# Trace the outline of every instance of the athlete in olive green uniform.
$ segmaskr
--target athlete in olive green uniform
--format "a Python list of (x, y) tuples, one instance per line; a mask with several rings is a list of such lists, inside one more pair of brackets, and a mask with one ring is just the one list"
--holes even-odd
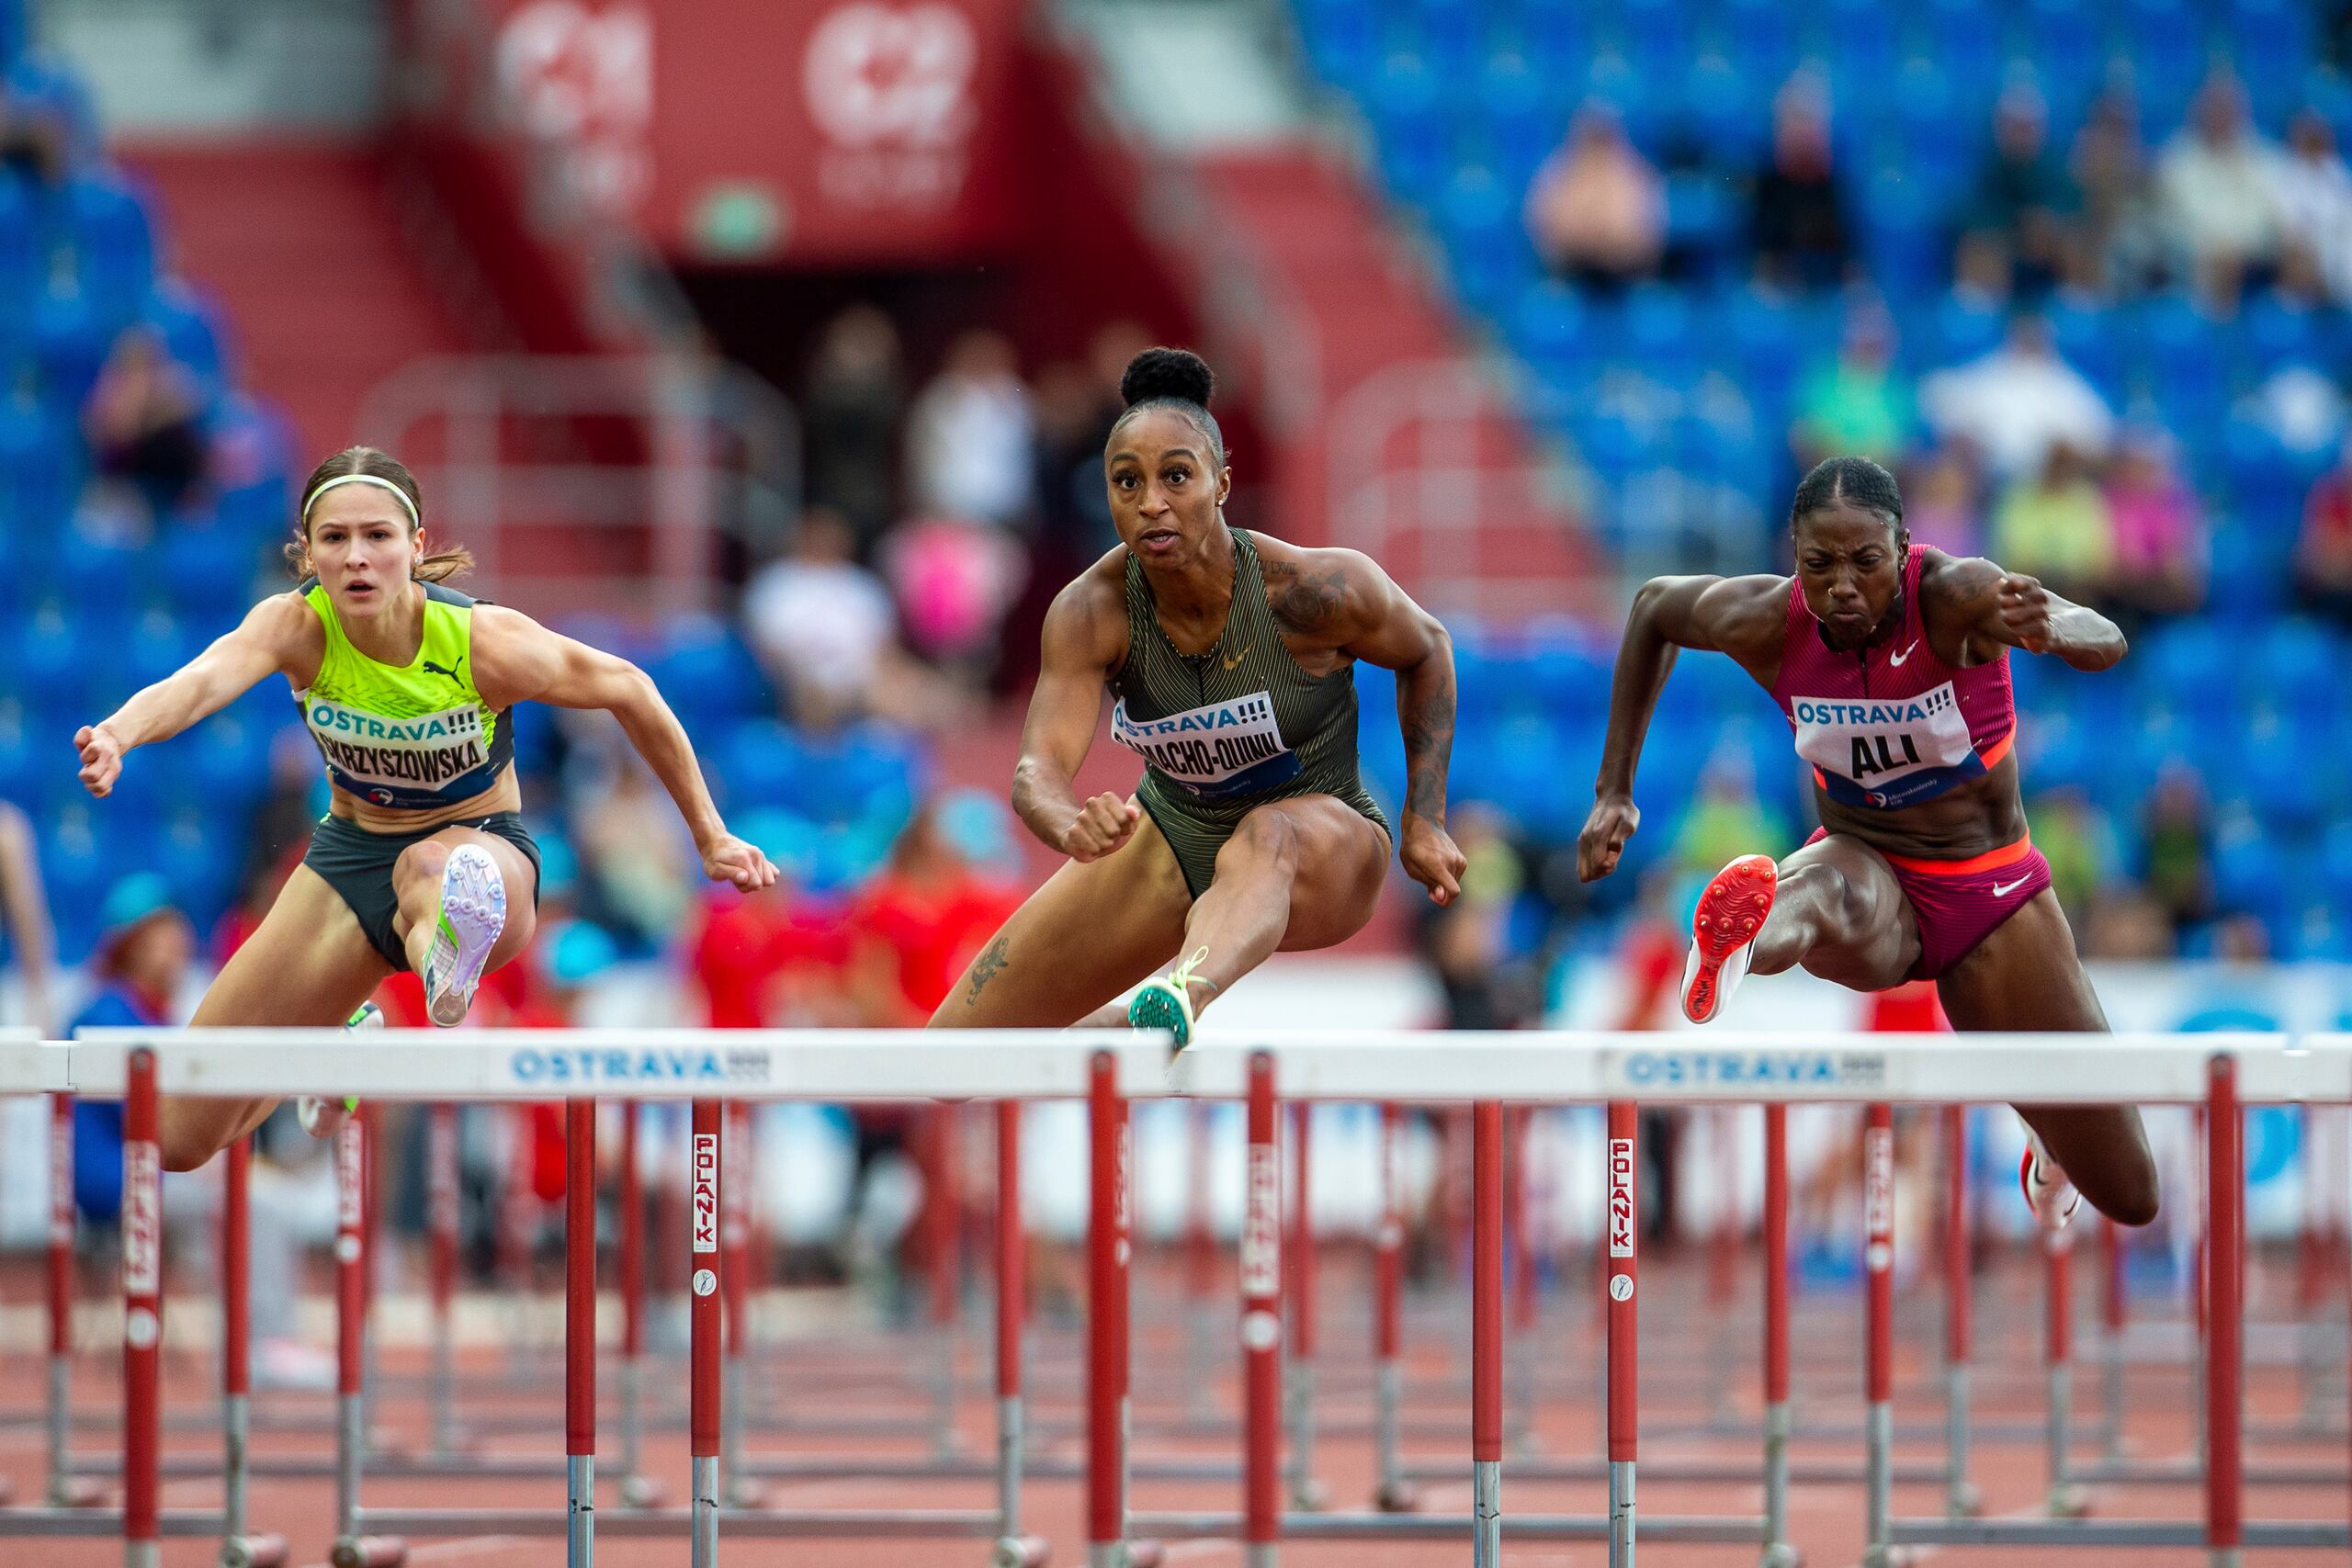
[[(1451, 645), (1444, 629), (1359, 552), (1306, 549), (1227, 526), (1221, 511), (1232, 478), (1207, 403), (1214, 385), (1206, 365), (1184, 352), (1156, 348), (1136, 356), (1121, 384), (1128, 406), (1107, 444), (1106, 479), (1122, 543), (1062, 592), (1050, 613), (1012, 793), (1015, 810), (1044, 841), (1070, 858), (982, 950), (932, 1021), (935, 1026), (1045, 1027), (1127, 1020), (1188, 1039), (1196, 1010), (1275, 951), (1329, 947), (1359, 931), (1372, 914), (1390, 856), (1391, 829), (1358, 776), (1353, 662), (1360, 658), (1396, 671), (1409, 780), (1399, 824), (1403, 866), (1442, 905), (1457, 896), (1463, 858), (1444, 829), (1445, 778), (1455, 709)], [(1114, 738), (1147, 764), (1136, 796), (1079, 795), (1072, 782), (1092, 741), (1108, 689)], [(1186, 957), (1170, 976), (1151, 974), (1179, 952)], [(1143, 981), (1124, 1010), (1113, 999)]]
[[(420, 973), (435, 1023), (461, 1022), (481, 975), (519, 953), (532, 933), (538, 854), (520, 819), (508, 714), (520, 700), (607, 710), (669, 791), (695, 833), (707, 874), (747, 890), (771, 885), (776, 873), (758, 850), (728, 834), (701, 778), (689, 740), (647, 676), (627, 661), (550, 632), (520, 614), (470, 599), (438, 581), (469, 563), (462, 551), (427, 554), (417, 484), (405, 468), (374, 448), (354, 447), (323, 461), (306, 485), (293, 554), (310, 577), (294, 592), (267, 598), (194, 660), (76, 735), (83, 783), (94, 796), (107, 795), (130, 750), (175, 736), (274, 672), (286, 676), (329, 770), (331, 807), (266, 918), (217, 976), (192, 1021), (195, 1027), (343, 1025), (385, 977), (401, 968)], [(162, 1155), (168, 1169), (192, 1169), (262, 1120), (277, 1101), (172, 1099), (163, 1106)]]

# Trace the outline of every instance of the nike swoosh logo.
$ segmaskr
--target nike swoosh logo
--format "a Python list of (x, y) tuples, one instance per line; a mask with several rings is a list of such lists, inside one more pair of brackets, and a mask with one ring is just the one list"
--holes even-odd
[(1997, 897), (2006, 897), (2030, 880), (2030, 874), (2005, 885), (1996, 883), (1991, 889), (1992, 896)]
[(1889, 656), (1889, 667), (1900, 667), (1917, 648), (1918, 644), (1915, 638), (1914, 643), (1908, 646), (1902, 653)]
[(1244, 648), (1239, 654), (1223, 658), (1222, 661), (1224, 669), (1228, 671), (1234, 670), (1250, 653), (1255, 644)]

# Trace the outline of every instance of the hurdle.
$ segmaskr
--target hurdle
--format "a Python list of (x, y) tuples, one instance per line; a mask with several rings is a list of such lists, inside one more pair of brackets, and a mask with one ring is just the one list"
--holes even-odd
[[(157, 1093), (356, 1093), (370, 1099), (545, 1100), (558, 1093), (583, 1108), (592, 1091), (695, 1101), (693, 1506), (608, 1519), (614, 1534), (692, 1534), (695, 1563), (713, 1568), (718, 1534), (996, 1536), (1006, 1509), (789, 1512), (722, 1508), (719, 1497), (718, 1313), (721, 1100), (761, 1099), (859, 1100), (919, 1083), (925, 1097), (1004, 1100), (1084, 1097), (1090, 1109), (1087, 1537), (1090, 1568), (1124, 1568), (1148, 1539), (1238, 1539), (1253, 1568), (1270, 1568), (1283, 1539), (1470, 1539), (1474, 1562), (1492, 1568), (1504, 1533), (1502, 1124), (1504, 1105), (1608, 1104), (1608, 1509), (1600, 1515), (1511, 1517), (1514, 1539), (1609, 1540), (1611, 1563), (1630, 1564), (1637, 1537), (1770, 1545), (1763, 1517), (1643, 1518), (1635, 1506), (1639, 1426), (1634, 1354), (1638, 1318), (1635, 1102), (1830, 1101), (1849, 1104), (2114, 1101), (2207, 1106), (2209, 1380), (2203, 1519), (1908, 1520), (1892, 1512), (1892, 1147), (1885, 1111), (1873, 1109), (1865, 1160), (1869, 1304), (1866, 1508), (1873, 1562), (1911, 1543), (2202, 1545), (2217, 1565), (2236, 1564), (2245, 1547), (2352, 1545), (2346, 1525), (2244, 1518), (2239, 1284), (2244, 1258), (2241, 1104), (2352, 1101), (2352, 1038), (2268, 1035), (1876, 1036), (1830, 1045), (1791, 1036), (1715, 1033), (1702, 1050), (1646, 1036), (1559, 1034), (1344, 1036), (1333, 1032), (1202, 1039), (1170, 1066), (1162, 1039), (1054, 1032), (740, 1033), (717, 1043), (708, 1034), (402, 1035), (356, 1047), (339, 1032), (210, 1032), (192, 1040), (157, 1032), (0, 1054), (0, 1090), (129, 1097), (127, 1218), (155, 1213), (154, 1109)], [(1288, 1101), (1474, 1103), (1472, 1511), (1464, 1516), (1280, 1512), (1281, 1181), (1276, 1086)], [(1128, 1297), (1133, 1203), (1129, 1101), (1167, 1094), (1246, 1100), (1250, 1131), (1241, 1322), (1248, 1427), (1243, 1506), (1235, 1514), (1136, 1513), (1127, 1499)], [(399, 1562), (395, 1533), (564, 1533), (577, 1563), (594, 1550), (594, 1407), (574, 1386), (567, 1510), (366, 1510), (357, 1506), (360, 1345), (342, 1346), (340, 1418), (350, 1482), (337, 1563)], [(156, 1562), (156, 1411), (153, 1271), (127, 1266), (131, 1311), (126, 1319), (126, 1562), (145, 1568)], [(345, 1321), (356, 1322), (362, 1228), (354, 1211), (337, 1249)], [(662, 1055), (708, 1069), (641, 1078), (628, 1064)], [(572, 1271), (572, 1325), (593, 1326), (594, 1302)], [(337, 1158), (358, 1185), (359, 1135), (352, 1133)], [(584, 1334), (568, 1345), (568, 1371), (594, 1353)], [(574, 1241), (593, 1258), (593, 1205)]]

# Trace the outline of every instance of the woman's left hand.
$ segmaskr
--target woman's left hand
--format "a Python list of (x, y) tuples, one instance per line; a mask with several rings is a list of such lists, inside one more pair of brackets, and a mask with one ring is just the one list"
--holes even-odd
[(778, 879), (778, 871), (760, 849), (732, 835), (722, 835), (702, 847), (700, 852), (704, 872), (710, 880), (729, 882), (742, 891), (751, 892), (772, 886)]
[(1442, 826), (1409, 813), (1405, 818), (1400, 858), (1407, 874), (1428, 888), (1431, 901), (1442, 907), (1452, 905), (1461, 895), (1460, 880), (1466, 859)]

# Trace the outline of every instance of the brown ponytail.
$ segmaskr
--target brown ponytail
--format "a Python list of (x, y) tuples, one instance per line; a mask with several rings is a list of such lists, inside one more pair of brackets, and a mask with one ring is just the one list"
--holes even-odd
[[(310, 554), (307, 504), (322, 485), (340, 477), (366, 476), (391, 485), (406, 499), (413, 512), (412, 531), (421, 529), (424, 503), (421, 490), (413, 473), (401, 462), (381, 450), (368, 446), (355, 446), (334, 454), (320, 463), (304, 483), (299, 496), (306, 508), (297, 520), (297, 534), (284, 552), (297, 580), (313, 575)], [(412, 574), (416, 581), (442, 582), (473, 569), (475, 563), (469, 550), (460, 546), (432, 551), (418, 562)]]

